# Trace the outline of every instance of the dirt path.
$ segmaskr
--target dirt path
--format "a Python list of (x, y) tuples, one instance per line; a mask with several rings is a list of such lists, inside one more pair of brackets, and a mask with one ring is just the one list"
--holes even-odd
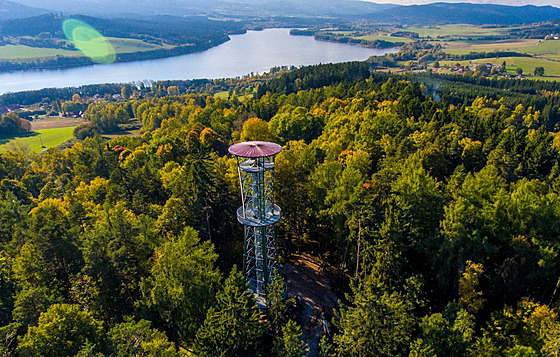
[(286, 282), (289, 294), (299, 297), (302, 306), (301, 321), (304, 331), (304, 336), (308, 341), (310, 349), (309, 356), (314, 356), (320, 340), (324, 333), (323, 319), (333, 315), (334, 308), (338, 307), (338, 298), (332, 290), (328, 279), (322, 271), (319, 259), (308, 255), (293, 255), (289, 261), (285, 263), (282, 274)]

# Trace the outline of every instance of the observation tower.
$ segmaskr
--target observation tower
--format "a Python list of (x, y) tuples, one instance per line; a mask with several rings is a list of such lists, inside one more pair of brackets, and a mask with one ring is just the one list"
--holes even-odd
[(244, 227), (244, 255), (243, 270), (250, 289), (255, 295), (259, 307), (266, 307), (266, 286), (273, 278), (277, 271), (276, 241), (274, 233), (274, 225), (280, 218), (281, 209), (274, 202), (273, 180), (274, 176), (274, 158), (282, 149), (280, 145), (271, 142), (255, 141), (237, 143), (229, 147), (228, 152), (237, 158), (242, 202), (242, 206), (237, 209), (237, 219)]

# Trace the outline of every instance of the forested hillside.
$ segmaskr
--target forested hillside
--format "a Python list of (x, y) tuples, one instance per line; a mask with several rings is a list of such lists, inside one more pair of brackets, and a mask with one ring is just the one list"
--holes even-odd
[[(82, 15), (74, 15), (70, 18), (82, 21), (93, 27), (105, 36), (111, 37), (132, 38), (147, 40), (156, 43), (166, 43), (176, 45), (195, 44), (200, 45), (206, 42), (225, 36), (229, 33), (237, 33), (243, 31), (244, 22), (224, 21), (212, 20), (202, 16), (190, 16), (180, 17), (168, 15), (152, 16), (148, 18), (138, 19), (125, 18), (105, 19)], [(0, 26), (3, 36), (24, 37), (31, 37), (64, 39), (62, 23), (70, 17), (48, 14), (24, 19), (16, 19), (1, 21)]]
[(258, 312), (240, 273), (243, 233), (233, 214), (239, 205), (236, 161), (227, 155), (227, 145), (244, 140), (274, 140), (285, 147), (276, 159), (276, 198), (284, 216), (276, 227), (284, 260), (297, 251), (319, 256), (342, 302), (331, 326), (332, 336), (321, 339), (319, 356), (558, 356), (560, 340), (559, 296), (560, 272), (560, 184), (559, 93), (553, 84), (514, 81), (488, 82), (481, 93), (476, 82), (452, 88), (453, 80), (442, 78), (427, 85), (412, 78), (370, 73), (365, 63), (303, 67), (259, 86), (253, 99), (240, 100), (234, 95), (225, 99), (206, 94), (167, 96), (91, 105), (85, 116), (96, 123), (110, 123), (117, 113), (143, 121), (142, 137), (120, 137), (107, 142), (95, 135), (63, 151), (50, 149), (41, 156), (30, 155), (21, 147), (0, 155), (0, 328), (3, 355), (36, 356), (208, 356), (302, 356), (301, 328), (285, 316), (281, 280), (272, 284), (270, 309)]
[(489, 24), (499, 24), (506, 25), (528, 23), (533, 23), (552, 20), (558, 18), (560, 11), (557, 7), (549, 6), (535, 6), (531, 5), (519, 6), (513, 6), (503, 5), (460, 2), (456, 4), (451, 4), (444, 2), (440, 2), (430, 4), (414, 5), (389, 9), (371, 14), (370, 17), (379, 21), (414, 24), (424, 24), (433, 23), (437, 24), (448, 23)]
[[(118, 18), (108, 19), (82, 15), (64, 16), (57, 14), (45, 14), (21, 19), (11, 19), (0, 21), (0, 71), (9, 71), (25, 69), (54, 68), (63, 68), (87, 65), (92, 65), (94, 61), (81, 53), (63, 32), (63, 24), (70, 19), (81, 21), (94, 28), (114, 44), (115, 60), (121, 62), (167, 57), (200, 51), (216, 46), (229, 40), (229, 34), (245, 33), (246, 21), (216, 20), (201, 16), (188, 16), (154, 15), (140, 19), (132, 18)], [(33, 55), (36, 49), (49, 49), (53, 51), (51, 55)], [(20, 49), (13, 56), (9, 53), (14, 49)]]

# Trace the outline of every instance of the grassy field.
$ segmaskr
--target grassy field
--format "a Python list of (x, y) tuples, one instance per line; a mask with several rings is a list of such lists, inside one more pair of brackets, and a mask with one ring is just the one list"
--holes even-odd
[[(229, 92), (227, 91), (223, 91), (214, 94), (214, 97), (222, 99), (228, 99), (229, 97)], [(253, 96), (253, 94), (247, 94), (243, 95), (237, 97), (241, 101), (243, 101), (247, 99), (251, 99)]]
[[(33, 47), (22, 45), (6, 45), (4, 46), (0, 46), (0, 60), (28, 59), (33, 58), (41, 58), (59, 56), (71, 57), (82, 56), (81, 51), (74, 51), (63, 49), (49, 48)], [(141, 52), (159, 49), (167, 49), (174, 46), (162, 46), (149, 43), (136, 39), (107, 37), (117, 53), (126, 53)]]
[(436, 38), (440, 37), (461, 38), (466, 38), (470, 37), (472, 38), (488, 36), (496, 36), (504, 34), (509, 29), (505, 28), (484, 28), (472, 25), (458, 24), (452, 25), (430, 26), (415, 27), (415, 26), (405, 28), (402, 30), (418, 33), (420, 37), (427, 37)]
[(78, 51), (62, 50), (64, 49), (46, 48), (33, 47), (22, 45), (7, 45), (3, 46), (0, 46), (0, 59), (7, 59), (11, 60), (16, 59), (27, 59), (32, 58), (53, 57), (57, 55), (70, 57), (75, 56), (81, 56), (81, 53)]
[(555, 61), (560, 61), (560, 54), (548, 54), (544, 56), (546, 57), (541, 57), (541, 55), (534, 55), (534, 57), (539, 58), (544, 58)]
[(509, 40), (487, 41), (482, 40), (476, 41), (477, 40), (469, 41), (443, 41), (444, 48), (444, 52), (452, 54), (467, 54), (471, 52), (482, 52), (505, 51), (513, 51), (522, 53), (526, 53), (525, 50), (534, 47), (540, 41), (535, 39), (518, 39), (514, 40)]
[(546, 59), (541, 58), (523, 57), (513, 57), (506, 60), (509, 70), (509, 64), (511, 63), (513, 68), (521, 67), (525, 73), (531, 73), (534, 71), (535, 67), (542, 66), (545, 68), (547, 75), (560, 76), (560, 62), (553, 61)]
[(27, 145), (30, 151), (36, 152), (40, 152), (45, 149), (57, 146), (73, 138), (73, 133), (74, 127), (66, 127), (62, 128), (54, 128), (38, 130), (31, 133), (14, 138), (0, 139), (0, 152), (4, 152), (12, 145)]
[(535, 44), (526, 48), (520, 50), (519, 52), (527, 53), (532, 54), (560, 54), (560, 40), (537, 40)]
[(122, 38), (114, 38), (110, 37), (112, 38), (108, 38), (117, 53), (127, 53), (148, 51), (152, 50), (161, 49), (166, 49), (174, 47), (167, 45), (166, 46), (162, 46), (145, 42), (141, 40), (136, 39)]
[(85, 122), (83, 118), (72, 118), (50, 117), (45, 119), (37, 120), (31, 122), (33, 132), (16, 137), (4, 138), (0, 138), (0, 152), (6, 151), (11, 145), (21, 145), (28, 146), (31, 151), (35, 152), (39, 152), (47, 148), (55, 147), (73, 138), (73, 132), (75, 127)]
[(502, 58), (497, 58), (479, 59), (472, 61), (440, 61), (440, 66), (451, 66), (457, 63), (467, 66), (473, 63), (478, 64), (486, 63), (501, 64), (505, 61), (507, 70), (509, 74), (516, 75), (516, 68), (522, 68), (525, 74), (532, 74), (535, 68), (541, 66), (545, 67), (545, 77), (531, 77), (531, 79), (554, 80), (560, 80), (560, 62), (553, 61), (541, 58), (525, 57), (504, 57)]
[(215, 92), (214, 97), (222, 99), (228, 99), (229, 97), (229, 92), (227, 91), (223, 91), (221, 92), (216, 93)]
[(377, 35), (372, 35), (358, 36), (353, 38), (360, 39), (371, 41), (380, 40), (390, 42), (400, 42), (407, 43), (412, 41), (411, 39), (403, 37), (397, 37), (391, 36), (388, 34), (381, 34)]

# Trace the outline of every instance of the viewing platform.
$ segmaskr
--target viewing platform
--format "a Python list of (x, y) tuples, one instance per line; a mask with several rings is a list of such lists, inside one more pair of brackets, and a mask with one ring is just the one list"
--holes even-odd
[(258, 159), (249, 159), (244, 161), (239, 164), (239, 168), (243, 171), (251, 173), (261, 172), (262, 171), (266, 171), (274, 169), (274, 163), (273, 161), (269, 161), (267, 160), (263, 162), (259, 162)]
[(275, 204), (270, 206), (265, 209), (265, 215), (264, 219), (261, 219), (259, 211), (251, 208), (245, 208), (245, 210), (243, 205), (237, 209), (237, 218), (240, 223), (244, 225), (255, 227), (268, 226), (273, 224), (277, 222), (280, 218), (281, 214), (281, 208)]

